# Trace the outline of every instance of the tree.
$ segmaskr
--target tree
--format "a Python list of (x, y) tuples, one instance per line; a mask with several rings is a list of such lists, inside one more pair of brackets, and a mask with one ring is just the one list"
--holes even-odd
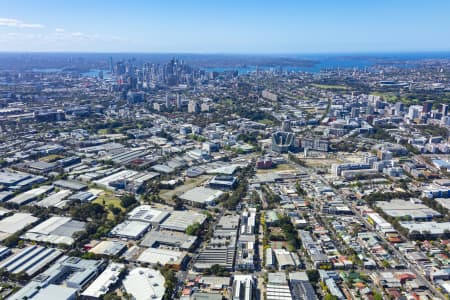
[(375, 293), (374, 296), (374, 300), (383, 300), (383, 298), (381, 294), (377, 293)]
[(320, 277), (318, 270), (314, 269), (308, 269), (310, 270), (306, 270), (306, 273), (310, 282), (315, 283), (317, 283), (319, 281)]
[(165, 286), (166, 290), (163, 298), (164, 300), (168, 300), (173, 299), (173, 294), (176, 286), (177, 280), (177, 279), (174, 272), (166, 267), (162, 267), (160, 270), (161, 273), (165, 279)]
[(226, 277), (230, 275), (228, 270), (224, 267), (217, 264), (213, 264), (210, 269), (206, 270), (207, 275), (208, 274), (211, 274), (217, 276), (224, 276)]
[(136, 198), (133, 195), (129, 194), (125, 194), (127, 195), (123, 195), (120, 200), (121, 200), (121, 206), (125, 208), (128, 208), (137, 203), (137, 202)]
[(201, 224), (197, 222), (193, 224), (188, 226), (186, 229), (186, 234), (190, 235), (195, 236), (199, 235), (201, 228)]
[(337, 300), (339, 299), (335, 296), (328, 293), (328, 294), (325, 295), (323, 299), (326, 300)]
[(122, 298), (116, 294), (114, 293), (108, 293), (103, 296), (103, 300), (121, 300)]
[(102, 205), (95, 203), (86, 203), (72, 207), (70, 211), (71, 217), (77, 220), (87, 221), (88, 219), (97, 220), (101, 220), (106, 217), (106, 211)]
[(174, 210), (183, 210), (184, 207), (182, 199), (181, 200), (178, 196), (174, 195), (172, 199), (173, 200), (175, 204), (174, 206)]

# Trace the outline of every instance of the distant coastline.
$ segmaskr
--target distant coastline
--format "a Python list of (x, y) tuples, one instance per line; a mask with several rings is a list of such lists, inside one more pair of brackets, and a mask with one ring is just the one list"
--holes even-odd
[(94, 70), (109, 70), (109, 61), (129, 61), (138, 66), (144, 63), (162, 63), (173, 57), (177, 57), (190, 65), (203, 70), (220, 72), (229, 71), (237, 71), (242, 74), (258, 70), (277, 70), (301, 72), (318, 72), (330, 69), (360, 69), (369, 68), (375, 65), (412, 66), (421, 61), (450, 60), (450, 52), (385, 53), (313, 54), (264, 54), (213, 54), (157, 53), (153, 54), (137, 53), (24, 53), (0, 52), (0, 69), (6, 70), (10, 69), (27, 71), (50, 72), (71, 72), (88, 73)]

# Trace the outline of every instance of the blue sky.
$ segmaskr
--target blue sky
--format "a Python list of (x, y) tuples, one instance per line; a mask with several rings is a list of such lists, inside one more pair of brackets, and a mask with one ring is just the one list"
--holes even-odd
[(450, 0), (288, 0), (268, 1), (258, 0), (159, 0), (120, 0), (0, 0), (0, 51), (143, 52), (233, 53), (325, 53), (450, 51)]

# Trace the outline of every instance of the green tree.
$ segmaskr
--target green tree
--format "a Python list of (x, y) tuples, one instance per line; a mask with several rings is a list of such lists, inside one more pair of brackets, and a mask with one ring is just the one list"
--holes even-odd
[(120, 198), (122, 207), (127, 208), (128, 208), (133, 205), (137, 203), (137, 202), (136, 198), (132, 195), (131, 194), (128, 194), (124, 195)]
[(323, 299), (326, 300), (337, 300), (339, 299), (335, 296), (328, 293), (328, 294), (325, 295)]
[(195, 236), (199, 235), (201, 228), (201, 224), (197, 222), (193, 224), (188, 226), (186, 229), (186, 234), (190, 235)]

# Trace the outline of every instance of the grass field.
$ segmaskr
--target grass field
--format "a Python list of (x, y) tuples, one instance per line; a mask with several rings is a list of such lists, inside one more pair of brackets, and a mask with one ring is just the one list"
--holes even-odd
[(102, 129), (98, 130), (98, 134), (100, 135), (103, 135), (108, 134), (108, 130), (106, 129)]
[(52, 154), (44, 157), (41, 157), (39, 160), (43, 162), (51, 162), (55, 161), (59, 159), (61, 159), (65, 156), (58, 155), (56, 154)]
[(316, 84), (311, 84), (311, 86), (322, 89), (326, 89), (343, 90), (348, 90), (349, 88), (347, 86), (343, 85), (334, 85)]
[(121, 206), (121, 202), (119, 198), (115, 196), (112, 192), (108, 191), (101, 191), (99, 195), (93, 202), (101, 205), (105, 207), (106, 210), (108, 210), (108, 217), (109, 219), (113, 219), (114, 217), (113, 213), (109, 210), (109, 206), (112, 205), (124, 211), (126, 209)]

